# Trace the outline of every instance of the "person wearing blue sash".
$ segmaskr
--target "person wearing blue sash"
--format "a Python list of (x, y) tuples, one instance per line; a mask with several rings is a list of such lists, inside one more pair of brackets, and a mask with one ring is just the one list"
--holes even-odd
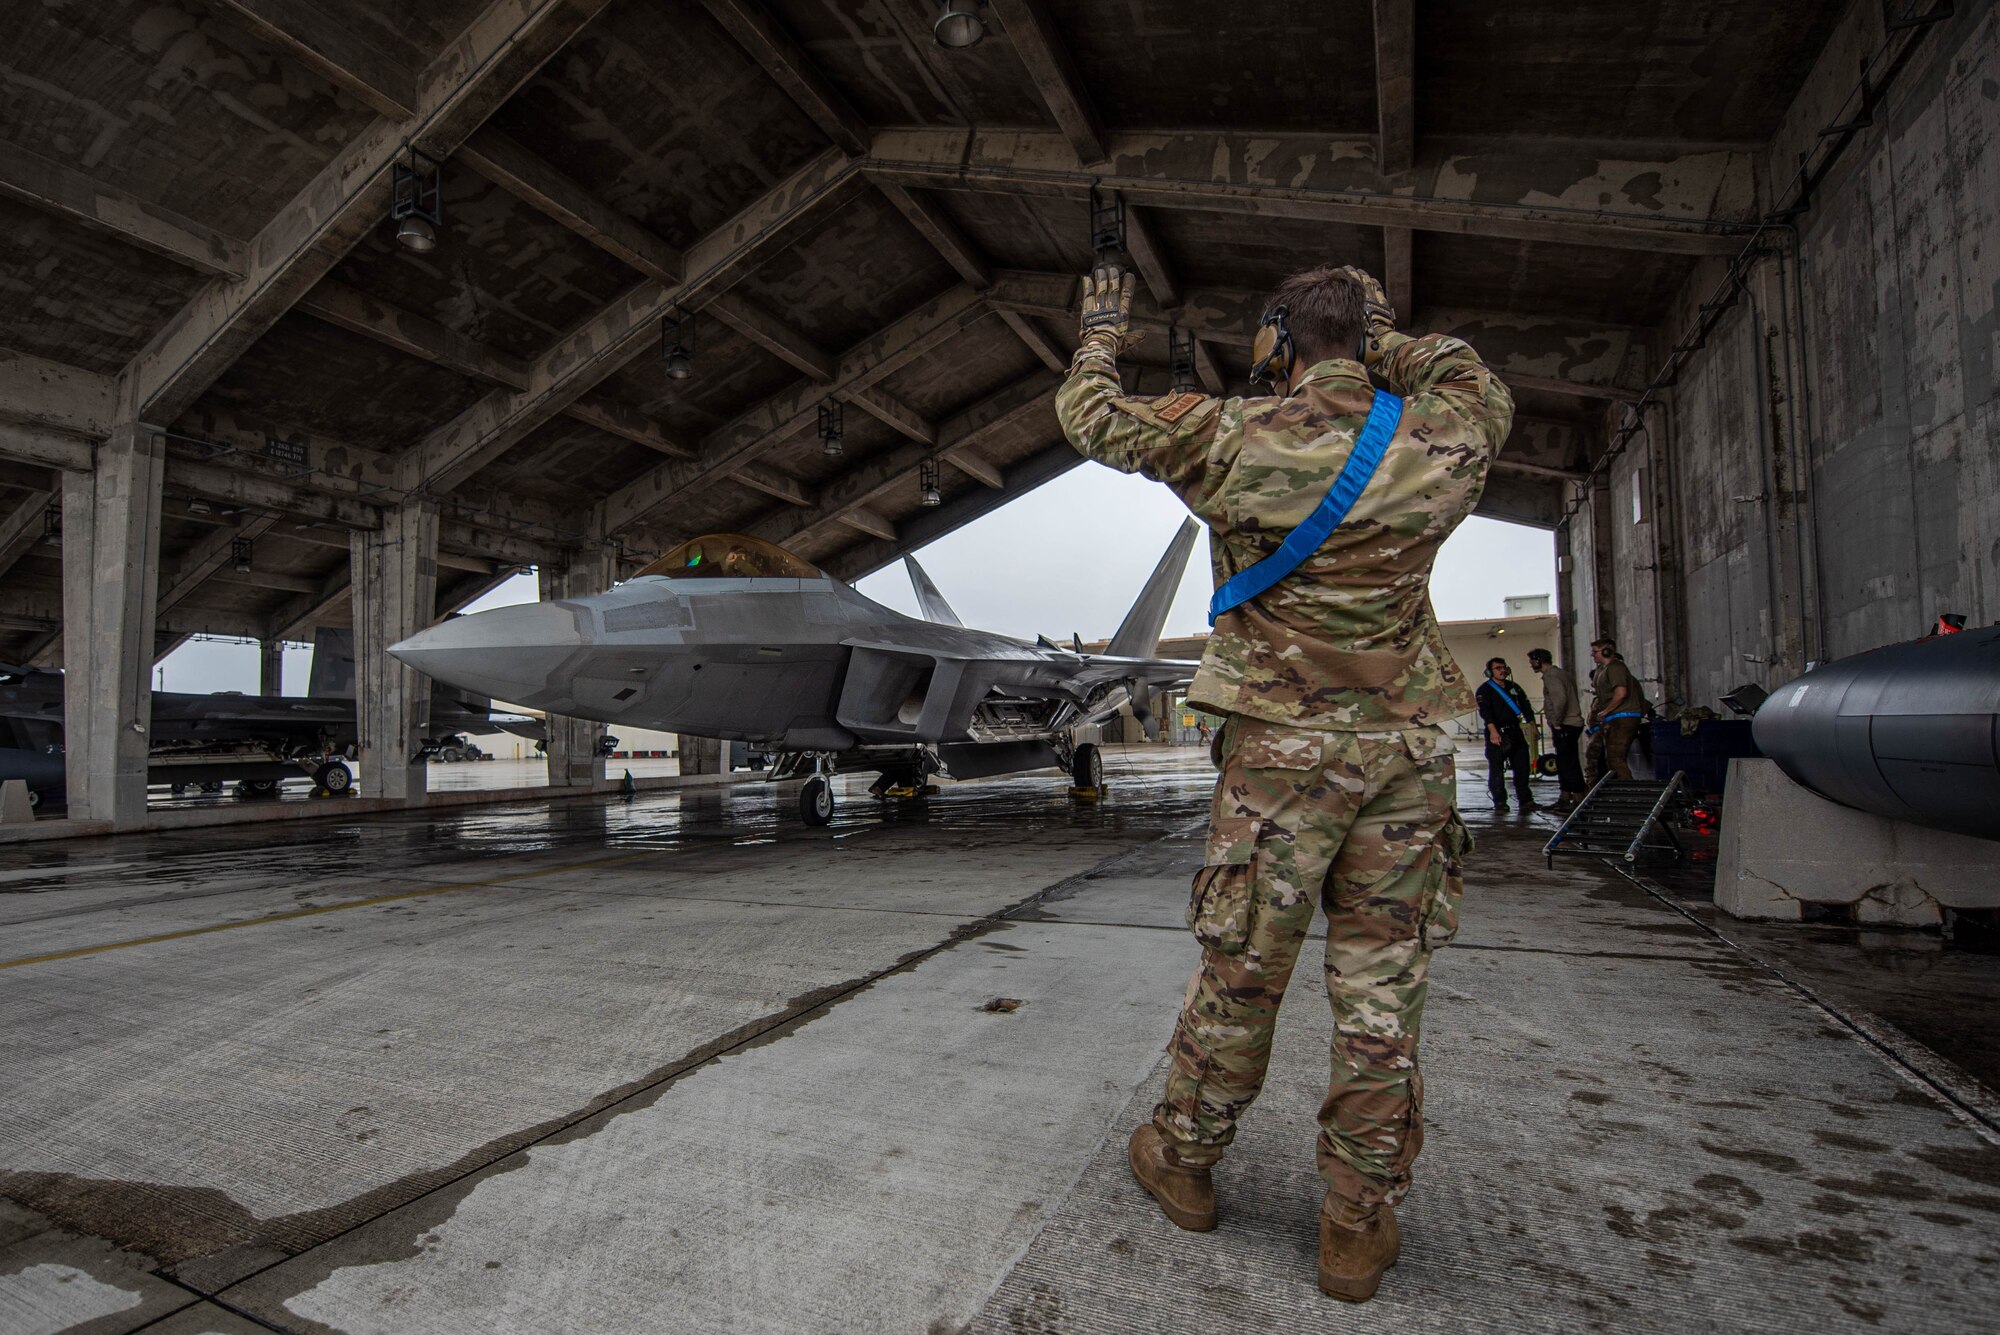
[[(1220, 768), (1202, 869), (1194, 876), (1186, 917), (1201, 954), (1169, 1047), (1170, 1071), (1152, 1116), (1127, 1141), (1131, 1172), (1170, 1221), (1193, 1231), (1217, 1226), (1215, 1170), (1264, 1080), (1278, 1008), (1318, 911), (1327, 919), (1324, 977), (1334, 1016), (1330, 1089), (1319, 1110), (1318, 1165), (1327, 1190), (1319, 1214), (1319, 1288), (1346, 1301), (1370, 1299), (1401, 1248), (1394, 1204), (1405, 1195), (1423, 1136), (1418, 1040), (1432, 954), (1455, 934), (1469, 836), (1457, 813), (1453, 743), (1441, 725), (1475, 708), (1468, 681), (1444, 645), (1427, 594), (1437, 547), (1472, 512), (1513, 418), (1512, 398), (1469, 346), (1454, 337), (1402, 335), (1380, 283), (1356, 268), (1319, 267), (1284, 279), (1267, 304), (1252, 347), (1254, 394), (1224, 398), (1179, 386), (1162, 395), (1135, 395), (1121, 382), (1117, 356), (1132, 342), (1133, 277), (1107, 264), (1085, 281), (1079, 347), (1055, 406), (1066, 437), (1088, 459), (1167, 484), (1209, 528), (1216, 586), (1209, 637), (1187, 701), (1225, 720), (1212, 749)], [(1275, 1208), (1245, 1195), (1233, 1203), (1243, 1211)]]
[(1530, 785), (1532, 770), (1527, 733), (1535, 728), (1535, 714), (1531, 701), (1520, 685), (1511, 679), (1511, 670), (1505, 659), (1496, 657), (1486, 662), (1485, 679), (1476, 691), (1479, 713), (1485, 728), (1489, 791), (1496, 811), (1507, 811), (1506, 770), (1511, 767), (1515, 794), (1523, 811), (1535, 806)]

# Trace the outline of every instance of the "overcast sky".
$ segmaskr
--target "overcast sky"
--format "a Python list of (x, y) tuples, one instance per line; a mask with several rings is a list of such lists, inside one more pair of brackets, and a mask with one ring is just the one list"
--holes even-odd
[[(1087, 463), (919, 551), (918, 558), (966, 624), (1026, 639), (1040, 633), (1065, 642), (1073, 631), (1089, 641), (1111, 636), (1187, 513), (1165, 486)], [(1435, 569), (1431, 593), (1439, 617), (1449, 620), (1497, 617), (1508, 595), (1552, 594), (1555, 583), (1552, 533), (1474, 517), (1446, 542)], [(255, 647), (241, 642), (191, 641), (167, 657), (154, 682), (170, 692), (257, 691)], [(1197, 544), (1167, 623), (1166, 634), (1191, 634), (1203, 630), (1211, 582), (1204, 544)], [(900, 562), (858, 582), (859, 590), (887, 606), (915, 614), (915, 599)], [(520, 574), (472, 605), (472, 610), (536, 599), (535, 578)], [(310, 655), (304, 650), (286, 651), (286, 693), (303, 694)]]

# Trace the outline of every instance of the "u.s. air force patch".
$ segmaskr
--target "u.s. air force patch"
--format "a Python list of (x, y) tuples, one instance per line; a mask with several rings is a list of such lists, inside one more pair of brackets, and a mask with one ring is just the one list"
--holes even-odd
[(1112, 404), (1117, 409), (1161, 429), (1178, 432), (1200, 425), (1220, 406), (1220, 401), (1197, 392), (1182, 392), (1151, 399), (1117, 398)]

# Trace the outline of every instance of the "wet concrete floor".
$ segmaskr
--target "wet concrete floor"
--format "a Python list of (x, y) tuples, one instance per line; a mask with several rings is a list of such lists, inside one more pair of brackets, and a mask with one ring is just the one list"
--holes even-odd
[(953, 786), (924, 806), (881, 810), (852, 782), (831, 828), (807, 829), (773, 788), (152, 835), (0, 849), (0, 1332), (310, 1332), (1489, 1329), (1980, 1330), (1999, 1308), (2000, 1148), (1919, 1080), (1757, 964), (1639, 888), (1592, 866), (1541, 867), (1549, 816), (1494, 817), (1469, 773), (1466, 805), (1481, 836), (1460, 940), (1439, 957), (1425, 1037), (1432, 1131), (1405, 1216), (1405, 1259), (1367, 1309), (1328, 1303), (1313, 1287), (1313, 1115), (1325, 1081), (1326, 1011), (1316, 970), (1300, 969), (1266, 1092), (1218, 1176), (1223, 1227), (1193, 1236), (1168, 1226), (1126, 1176), (1121, 1141), (1157, 1096), (1164, 1042), (1195, 950), (1179, 923), (1212, 773), (1197, 751), (1114, 755), (1110, 801), (1079, 807), (1049, 774)]

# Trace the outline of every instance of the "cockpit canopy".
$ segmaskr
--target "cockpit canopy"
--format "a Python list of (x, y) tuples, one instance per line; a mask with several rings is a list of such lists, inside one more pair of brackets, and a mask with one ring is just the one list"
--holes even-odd
[(677, 546), (638, 572), (639, 577), (660, 576), (671, 578), (756, 578), (761, 577), (816, 578), (821, 574), (814, 566), (770, 542), (742, 534), (718, 533), (694, 538)]

